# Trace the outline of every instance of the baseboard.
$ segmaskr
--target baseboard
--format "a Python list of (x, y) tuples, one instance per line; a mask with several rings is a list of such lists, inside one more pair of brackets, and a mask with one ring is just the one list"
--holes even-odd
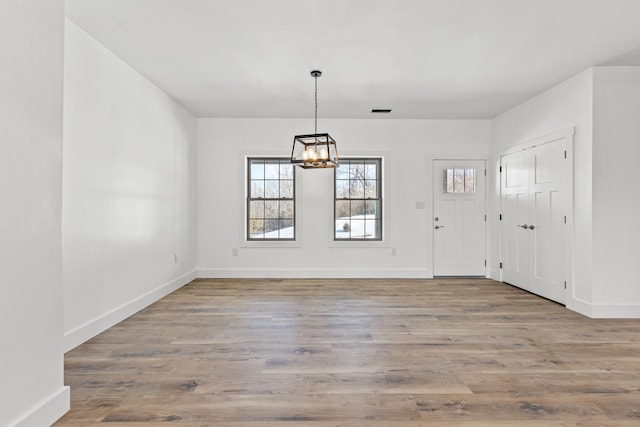
[(19, 427), (36, 427), (49, 426), (62, 417), (70, 408), (70, 386), (63, 386), (55, 393), (37, 405), (31, 411), (9, 425)]
[(197, 277), (200, 278), (368, 278), (415, 278), (426, 279), (434, 277), (428, 269), (321, 269), (231, 269), (209, 268), (202, 268), (197, 270)]
[(182, 276), (162, 285), (157, 288), (98, 317), (64, 334), (64, 351), (66, 352), (74, 348), (146, 307), (178, 289), (196, 278), (196, 270), (192, 270)]
[(635, 319), (640, 318), (640, 305), (614, 305), (592, 304), (579, 299), (572, 299), (566, 306), (570, 309), (591, 318), (598, 319), (612, 318), (627, 319)]

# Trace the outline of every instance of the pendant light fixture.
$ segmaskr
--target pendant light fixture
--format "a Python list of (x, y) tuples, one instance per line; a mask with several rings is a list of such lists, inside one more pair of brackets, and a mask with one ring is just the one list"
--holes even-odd
[(313, 134), (301, 135), (294, 136), (293, 148), (290, 162), (303, 168), (334, 168), (339, 165), (336, 144), (334, 139), (327, 133), (317, 133), (317, 113), (318, 109), (317, 94), (317, 79), (322, 75), (321, 71), (315, 70), (310, 73), (315, 80), (315, 125)]

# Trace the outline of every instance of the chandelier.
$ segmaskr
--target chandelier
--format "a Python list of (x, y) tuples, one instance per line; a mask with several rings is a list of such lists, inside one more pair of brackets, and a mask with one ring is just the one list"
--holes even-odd
[(315, 81), (315, 125), (313, 134), (301, 135), (295, 135), (294, 138), (291, 160), (292, 163), (303, 168), (334, 168), (339, 165), (336, 144), (334, 139), (327, 133), (317, 133), (317, 114), (318, 110), (317, 91), (317, 79), (322, 75), (321, 71), (315, 70), (310, 72)]

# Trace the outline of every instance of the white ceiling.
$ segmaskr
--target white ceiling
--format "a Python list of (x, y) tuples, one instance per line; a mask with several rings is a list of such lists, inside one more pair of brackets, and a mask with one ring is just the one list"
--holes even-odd
[(319, 81), (319, 118), (372, 118), (371, 108), (393, 108), (387, 118), (490, 118), (592, 65), (611, 64), (640, 65), (640, 0), (67, 0), (67, 16), (198, 117), (313, 117), (313, 78), (308, 74), (313, 68), (324, 71)]

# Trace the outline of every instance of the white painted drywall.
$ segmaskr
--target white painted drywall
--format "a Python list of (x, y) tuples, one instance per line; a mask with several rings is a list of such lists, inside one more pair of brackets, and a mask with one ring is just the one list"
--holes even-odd
[(593, 70), (589, 69), (573, 77), (494, 118), (491, 123), (491, 162), (493, 166), (490, 178), (492, 212), (490, 216), (490, 234), (493, 238), (490, 247), (490, 261), (492, 277), (497, 279), (500, 249), (499, 244), (499, 227), (498, 216), (500, 203), (499, 196), (499, 177), (497, 168), (499, 164), (499, 156), (510, 148), (528, 141), (570, 128), (575, 127), (574, 146), (574, 225), (575, 229), (573, 294), (568, 297), (567, 306), (572, 308), (574, 304), (590, 304), (592, 300), (592, 281), (591, 277), (592, 249), (592, 196), (592, 150)]
[(69, 409), (69, 389), (63, 386), (61, 227), (62, 86), (63, 62), (64, 0), (25, 0), (0, 3), (0, 35), (2, 58), (0, 73), (0, 190), (3, 199), (0, 214), (0, 341), (0, 426), (42, 426), (51, 424)]
[(68, 19), (65, 46), (63, 201), (64, 326), (65, 348), (69, 349), (109, 327), (195, 277), (195, 119), (191, 114)]
[[(280, 247), (266, 243), (262, 245), (244, 245), (245, 179), (245, 155), (273, 155), (290, 156), (294, 134), (313, 132), (313, 119), (197, 119), (198, 149), (198, 273), (200, 277), (430, 277), (432, 273), (431, 217), (432, 213), (432, 158), (437, 157), (473, 156), (486, 159), (489, 151), (489, 120), (332, 120), (319, 118), (318, 131), (327, 131), (337, 140), (339, 155), (385, 155), (387, 209), (384, 213), (385, 223), (385, 242), (367, 247), (356, 244), (333, 245), (331, 228), (333, 201), (332, 170), (297, 170), (298, 243), (293, 247)], [(416, 202), (425, 202), (425, 209), (416, 209)]]
[[(593, 215), (593, 299), (598, 317), (616, 315), (611, 309), (604, 309), (600, 306), (640, 306), (640, 288), (638, 281), (640, 274), (640, 227), (637, 222), (640, 217), (640, 188), (638, 176), (640, 153), (640, 67), (596, 67), (594, 73)], [(636, 316), (640, 316), (640, 311), (636, 310)]]

